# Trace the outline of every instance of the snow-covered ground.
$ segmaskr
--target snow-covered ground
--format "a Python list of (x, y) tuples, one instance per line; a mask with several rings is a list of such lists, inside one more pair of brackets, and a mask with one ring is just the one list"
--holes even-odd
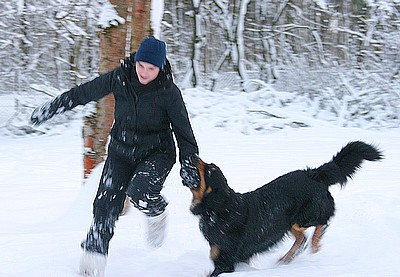
[[(235, 273), (225, 276), (400, 276), (398, 253), (400, 249), (400, 177), (398, 171), (400, 159), (400, 133), (398, 129), (372, 130), (336, 127), (328, 123), (307, 118), (302, 118), (311, 128), (283, 128), (282, 122), (276, 122), (278, 132), (271, 127), (261, 133), (255, 130), (278, 119), (249, 119), (242, 105), (220, 98), (218, 102), (196, 97), (194, 91), (188, 91), (186, 98), (196, 136), (200, 147), (200, 155), (205, 161), (217, 163), (224, 172), (232, 188), (240, 192), (252, 190), (289, 171), (318, 166), (326, 162), (350, 140), (363, 140), (376, 145), (386, 154), (382, 162), (367, 162), (343, 190), (336, 186), (332, 187), (331, 191), (336, 201), (337, 211), (323, 240), (322, 250), (317, 254), (312, 255), (307, 251), (303, 253), (289, 265), (276, 265), (278, 258), (286, 252), (292, 242), (289, 238), (269, 252), (258, 256), (248, 265), (239, 265)], [(55, 276), (78, 276), (78, 265), (81, 252), (80, 243), (85, 236), (91, 221), (91, 207), (102, 165), (96, 168), (85, 184), (82, 178), (82, 155), (81, 122), (75, 121), (69, 128), (55, 127), (49, 135), (20, 137), (0, 136), (0, 157), (0, 276)], [(159, 249), (151, 249), (146, 245), (144, 217), (132, 207), (129, 212), (118, 221), (115, 235), (111, 243), (106, 276), (175, 277), (205, 276), (213, 267), (208, 257), (209, 248), (199, 231), (197, 218), (189, 212), (191, 192), (180, 184), (179, 167), (175, 166), (166, 182), (163, 192), (168, 200), (169, 225), (166, 243)], [(301, 114), (294, 111), (290, 113), (285, 110), (295, 118)]]

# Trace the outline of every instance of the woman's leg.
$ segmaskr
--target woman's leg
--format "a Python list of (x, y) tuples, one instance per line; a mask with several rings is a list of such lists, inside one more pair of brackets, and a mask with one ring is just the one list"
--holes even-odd
[(150, 216), (157, 216), (164, 212), (167, 205), (166, 200), (162, 197), (160, 193), (163, 187), (165, 181), (174, 163), (174, 161), (170, 159), (165, 155), (161, 154), (155, 154), (140, 162), (136, 167), (132, 178), (126, 191), (126, 194), (130, 197), (133, 205), (147, 215)]
[(93, 203), (93, 221), (86, 238), (86, 240), (82, 242), (82, 248), (87, 251), (99, 253), (104, 255), (108, 255), (109, 242), (113, 236), (115, 224), (121, 211), (122, 211), (125, 197), (125, 192), (132, 175), (132, 169), (129, 164), (122, 160), (109, 155), (106, 159), (96, 196)]
[(127, 189), (126, 193), (130, 198), (135, 207), (148, 216), (148, 225), (147, 236), (149, 244), (155, 247), (160, 247), (164, 240), (166, 223), (166, 215), (165, 210), (167, 203), (160, 193), (163, 187), (165, 181), (175, 161), (162, 154), (156, 154), (158, 155), (153, 155), (140, 163), (136, 168), (131, 181)]

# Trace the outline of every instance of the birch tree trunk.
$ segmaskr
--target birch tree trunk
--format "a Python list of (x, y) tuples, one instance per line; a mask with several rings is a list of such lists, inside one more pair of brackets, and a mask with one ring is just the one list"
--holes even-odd
[(202, 0), (192, 0), (192, 7), (194, 12), (193, 37), (193, 42), (192, 55), (191, 59), (192, 63), (192, 74), (191, 83), (193, 87), (200, 86), (202, 85), (200, 69), (199, 70), (200, 65), (200, 61), (201, 49), (203, 45), (202, 40), (203, 42), (202, 23), (202, 10), (201, 12), (202, 6)]

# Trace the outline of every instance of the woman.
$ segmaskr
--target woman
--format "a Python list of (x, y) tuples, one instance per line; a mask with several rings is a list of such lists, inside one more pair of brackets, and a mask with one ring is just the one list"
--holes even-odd
[(110, 133), (110, 142), (108, 148), (108, 155), (105, 162), (96, 197), (93, 204), (93, 220), (86, 238), (81, 245), (84, 251), (81, 261), (80, 271), (84, 274), (103, 274), (105, 267), (110, 241), (113, 236), (115, 224), (122, 209), (126, 195), (130, 198), (133, 205), (145, 214), (148, 220), (147, 238), (150, 245), (158, 247), (164, 242), (167, 201), (161, 196), (160, 192), (167, 177), (176, 160), (176, 152), (173, 134), (175, 135), (179, 149), (179, 160), (181, 164), (181, 175), (183, 184), (190, 187), (200, 182), (197, 169), (188, 162), (189, 155), (198, 154), (198, 147), (188, 117), (187, 111), (180, 91), (173, 81), (170, 64), (166, 58), (166, 46), (164, 42), (151, 36), (141, 43), (136, 53), (125, 59), (118, 68), (64, 93), (36, 108), (31, 116), (31, 122), (35, 125), (40, 124), (54, 116), (89, 102), (98, 100), (110, 93), (114, 93), (115, 103), (114, 123)]

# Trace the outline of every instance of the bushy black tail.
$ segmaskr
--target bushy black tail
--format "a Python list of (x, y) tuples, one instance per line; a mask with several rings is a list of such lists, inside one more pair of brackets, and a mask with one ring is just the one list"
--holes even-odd
[(373, 161), (377, 161), (383, 158), (382, 152), (375, 147), (362, 141), (354, 141), (349, 143), (345, 146), (333, 157), (331, 161), (317, 168), (318, 169), (308, 170), (313, 179), (324, 183), (328, 186), (339, 183), (343, 187), (353, 175), (361, 166), (364, 160)]

